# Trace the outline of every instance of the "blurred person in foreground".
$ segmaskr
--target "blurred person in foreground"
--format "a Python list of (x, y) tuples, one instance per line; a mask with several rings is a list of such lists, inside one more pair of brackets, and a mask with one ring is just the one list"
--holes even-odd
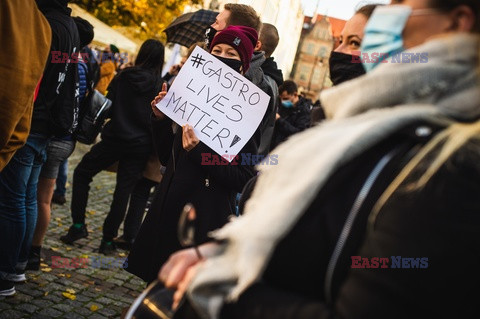
[[(11, 295), (15, 293), (14, 283), (26, 281), (25, 271), (37, 217), (37, 185), (40, 171), (45, 159), (45, 149), (50, 139), (55, 133), (62, 132), (68, 127), (72, 129), (75, 124), (76, 95), (75, 84), (76, 69), (70, 57), (79, 52), (79, 38), (77, 29), (70, 15), (72, 10), (67, 7), (68, 0), (36, 0), (38, 9), (42, 12), (50, 25), (52, 34), (50, 46), (50, 52), (39, 89), (37, 98), (34, 103), (30, 132), (24, 146), (18, 149), (8, 164), (0, 173), (0, 295)], [(67, 58), (59, 60), (59, 54)], [(71, 116), (60, 117), (59, 114)]]
[[(0, 19), (1, 23), (0, 40), (4, 45), (0, 53), (0, 74), (2, 74), (0, 86), (0, 131), (0, 173), (10, 160), (16, 150), (22, 147), (26, 142), (30, 129), (34, 98), (47, 60), (51, 38), (51, 31), (48, 22), (38, 9), (34, 0), (23, 0), (19, 1), (10, 0), (0, 2)], [(26, 21), (17, 18), (22, 15)]]
[[(184, 250), (172, 256), (158, 276), (169, 287), (177, 287), (175, 306), (187, 290), (187, 303), (179, 310), (178, 318), (195, 318), (190, 303), (201, 318), (366, 318), (395, 317), (474, 318), (477, 312), (480, 213), (480, 171), (478, 165), (480, 150), (480, 5), (479, 1), (403, 0), (389, 6), (377, 8), (367, 24), (361, 50), (367, 74), (326, 91), (321, 96), (329, 121), (297, 135), (274, 151), (279, 154), (279, 166), (264, 167), (251, 198), (246, 202), (245, 214), (213, 234), (218, 242), (199, 247), (206, 259), (199, 261), (193, 249)], [(385, 63), (373, 58), (372, 53), (390, 54)], [(422, 54), (429, 58), (420, 63)]]

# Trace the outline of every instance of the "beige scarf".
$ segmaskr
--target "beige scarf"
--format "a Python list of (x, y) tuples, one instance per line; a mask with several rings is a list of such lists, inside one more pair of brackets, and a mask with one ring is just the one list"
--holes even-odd
[(475, 69), (480, 51), (480, 39), (474, 35), (463, 34), (437, 38), (406, 53), (428, 52), (428, 62), (424, 64), (400, 63), (383, 64), (365, 76), (325, 91), (321, 96), (322, 104), (331, 120), (294, 136), (274, 150), (272, 154), (278, 154), (278, 166), (258, 166), (261, 173), (251, 198), (246, 203), (245, 214), (211, 234), (216, 238), (227, 241), (220, 254), (207, 260), (199, 270), (188, 291), (188, 297), (202, 318), (217, 318), (222, 304), (226, 300), (234, 300), (253, 283), (259, 281), (277, 244), (295, 224), (336, 169), (361, 154), (367, 149), (384, 140), (404, 126), (415, 121), (421, 120), (446, 126), (453, 120), (472, 120), (480, 117), (480, 89)]

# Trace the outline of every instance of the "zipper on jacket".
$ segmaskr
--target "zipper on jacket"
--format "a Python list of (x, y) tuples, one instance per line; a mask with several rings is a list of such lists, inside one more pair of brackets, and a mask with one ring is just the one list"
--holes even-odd
[(349, 236), (355, 220), (365, 200), (369, 194), (375, 182), (385, 167), (398, 152), (400, 148), (396, 148), (382, 157), (381, 159), (376, 165), (364, 183), (353, 204), (333, 252), (327, 267), (325, 283), (325, 294), (327, 302), (332, 302), (332, 288), (333, 276), (335, 268), (341, 253)]

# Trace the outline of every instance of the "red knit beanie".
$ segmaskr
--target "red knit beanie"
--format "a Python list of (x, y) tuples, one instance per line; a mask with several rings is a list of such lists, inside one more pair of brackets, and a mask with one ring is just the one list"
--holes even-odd
[(253, 53), (258, 39), (258, 35), (255, 29), (250, 27), (242, 26), (230, 26), (216, 34), (210, 46), (210, 51), (216, 44), (227, 44), (233, 47), (239, 53), (243, 66), (243, 71), (244, 73), (248, 70)]

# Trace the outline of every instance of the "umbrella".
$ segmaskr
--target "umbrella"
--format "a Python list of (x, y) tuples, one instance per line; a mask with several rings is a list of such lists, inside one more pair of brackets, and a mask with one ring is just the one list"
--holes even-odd
[(184, 14), (175, 19), (164, 31), (167, 36), (167, 42), (177, 43), (182, 45), (188, 47), (197, 42), (204, 40), (204, 35), (206, 28), (216, 21), (215, 20), (218, 12), (202, 9), (197, 11)]

